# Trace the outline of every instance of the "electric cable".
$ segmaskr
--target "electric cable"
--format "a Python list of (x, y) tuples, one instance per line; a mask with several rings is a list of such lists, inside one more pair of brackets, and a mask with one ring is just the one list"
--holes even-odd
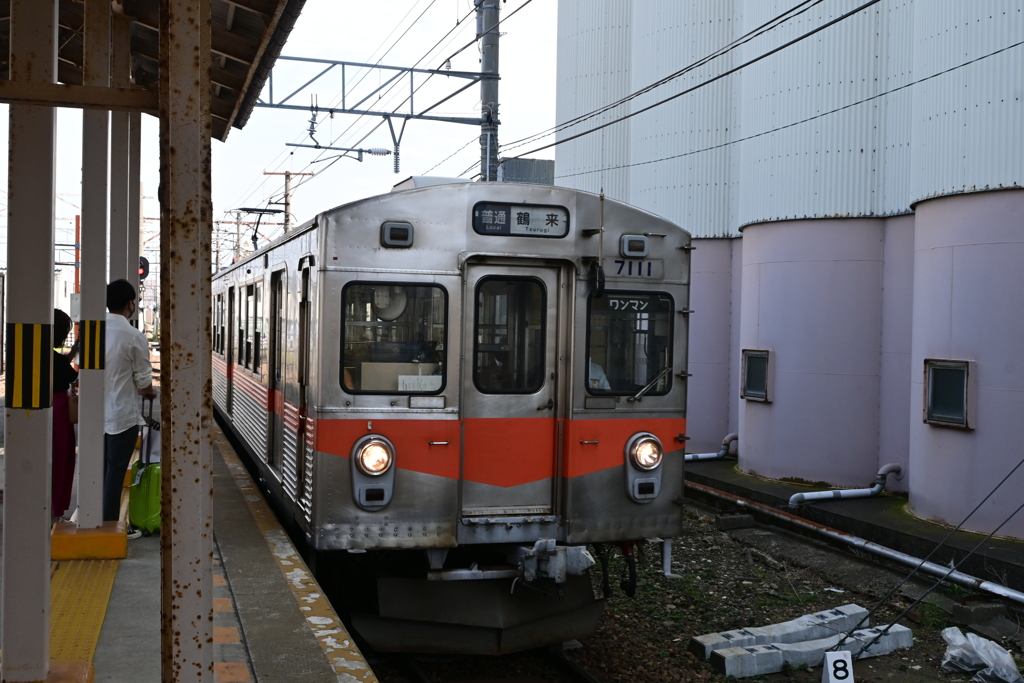
[(421, 175), (429, 175), (429, 173), (452, 158), (457, 154), (473, 143), (479, 141), (479, 136), (475, 136), (466, 143), (466, 144), (441, 161), (436, 164)]
[[(325, 166), (317, 170), (313, 176), (307, 177), (305, 178), (294, 186), (293, 185), (293, 190), (300, 187), (328, 169), (336, 163), (339, 159), (335, 159)], [(533, 0), (525, 0), (522, 4), (510, 13), (502, 18), (487, 31), (497, 29), (505, 20), (509, 19), (526, 6), (530, 4)], [(384, 122), (380, 121), (373, 129), (357, 142), (354, 145), (358, 145), (370, 135), (382, 126)], [(412, 92), (414, 93), (419, 91), (424, 85), (432, 79), (435, 74), (431, 74)], [(478, 41), (475, 39), (449, 57), (448, 60), (449, 60), (467, 47)], [(407, 95), (397, 106), (400, 107), (408, 101), (411, 95)], [(427, 55), (426, 55), (415, 63), (418, 64), (425, 59)], [(332, 147), (333, 143), (331, 143)]]
[(635, 111), (558, 141), (536, 148), (512, 158), (520, 158), (585, 136), (626, 120), (709, 85), (767, 58), (828, 28), (857, 14), (867, 8), (876, 4), (882, 0), (869, 0), (858, 7), (781, 45), (724, 72), (673, 95)]
[[(857, 655), (857, 659), (862, 658), (868, 649), (884, 636), (902, 618), (940, 585), (950, 575), (987, 542), (1018, 513), (1024, 508), (1024, 502), (987, 535), (962, 558), (952, 566), (946, 574), (936, 580), (929, 588), (883, 628), (869, 641), (863, 647)], [(840, 644), (849, 638), (849, 634), (844, 634)], [(832, 648), (839, 647), (838, 644)]]
[(1024, 457), (1010, 471), (961, 521), (956, 527), (949, 531), (945, 537), (938, 543), (920, 563), (895, 586), (852, 628), (829, 650), (834, 650), (841, 646), (850, 636), (854, 631), (860, 628), (904, 585), (918, 572), (920, 568), (932, 558), (935, 554), (995, 493), (1024, 463)]
[(1024, 41), (1020, 41), (989, 53), (919, 79), (849, 104), (771, 129), (740, 138), (699, 149), (656, 159), (596, 169), (569, 174), (559, 175), (560, 178), (574, 177), (611, 170), (615, 170), (657, 163), (711, 151), (754, 139), (813, 121), (892, 94), (965, 67), (1023, 45)]
[[(371, 53), (367, 61), (373, 60), (375, 55), (384, 45), (423, 0), (417, 0), (395, 26), (391, 31)], [(432, 0), (431, 4), (412, 22), (406, 30), (375, 62), (377, 64), (396, 46), (401, 39), (422, 17), (426, 12), (437, 0)], [(290, 156), (285, 149), (265, 167), (264, 171), (277, 161), (277, 166), (273, 166), (273, 171), (279, 170), (281, 166)], [(258, 176), (245, 191), (244, 197), (234, 204), (244, 204), (255, 191), (255, 186), (261, 182)], [(369, 73), (369, 68), (352, 87), (357, 87)], [(305, 137), (304, 133), (294, 140), (297, 142)]]
[(511, 149), (569, 128), (615, 108), (674, 80), (712, 61), (761, 36), (808, 11), (825, 0), (803, 0), (795, 6), (687, 66), (644, 87), (618, 100), (587, 113), (576, 116), (553, 127), (540, 132), (503, 145), (502, 149)]

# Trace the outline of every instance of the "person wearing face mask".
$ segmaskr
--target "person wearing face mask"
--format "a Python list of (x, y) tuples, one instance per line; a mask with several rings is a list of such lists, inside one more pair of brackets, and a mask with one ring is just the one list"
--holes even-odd
[[(138, 402), (138, 396), (152, 398), (156, 396), (152, 384), (152, 367), (149, 357), (149, 348), (143, 332), (132, 326), (129, 321), (136, 311), (136, 290), (128, 281), (122, 279), (108, 283), (106, 297), (107, 312), (106, 321), (105, 371), (105, 421), (103, 509), (104, 521), (116, 521), (119, 517), (121, 496), (125, 474), (136, 444), (140, 426), (144, 424)], [(129, 528), (129, 538), (142, 534)]]

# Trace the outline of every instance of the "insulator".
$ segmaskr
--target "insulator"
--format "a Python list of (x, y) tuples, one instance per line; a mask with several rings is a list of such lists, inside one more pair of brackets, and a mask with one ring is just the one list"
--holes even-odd
[(400, 172), (400, 167), (399, 146), (397, 143), (394, 147), (394, 173), (397, 174)]

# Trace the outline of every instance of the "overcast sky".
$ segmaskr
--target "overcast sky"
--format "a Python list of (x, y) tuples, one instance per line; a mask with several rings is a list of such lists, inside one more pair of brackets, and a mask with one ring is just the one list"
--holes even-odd
[[(307, 143), (310, 112), (255, 108), (244, 130), (233, 129), (226, 143), (213, 141), (213, 200), (215, 220), (234, 220), (227, 212), (238, 207), (267, 206), (268, 201), (282, 199), (283, 176), (264, 176), (264, 172), (317, 172), (318, 176), (293, 179), (292, 213), (298, 223), (339, 204), (389, 191), (393, 184), (413, 174), (458, 176), (479, 160), (478, 126), (411, 120), (402, 137), (400, 173), (395, 174), (391, 155), (310, 163), (337, 153), (286, 147), (286, 142)], [(446, 58), (475, 39), (475, 21), (472, 0), (392, 0), (386, 3), (349, 0), (308, 0), (283, 51), (284, 55), (403, 66), (438, 69)], [(503, 0), (500, 52), (500, 141), (507, 142), (554, 126), (556, 0)], [(57, 243), (73, 242), (74, 215), (80, 213), (81, 113), (75, 110), (58, 110)], [(391, 136), (382, 118), (318, 113), (315, 136), (320, 145), (391, 149)], [(143, 116), (143, 216), (157, 219), (158, 127), (155, 117)], [(291, 102), (308, 106), (313, 95), (324, 110), (340, 102), (341, 72), (337, 69), (293, 98)], [(274, 94), (278, 100), (314, 76), (323, 67), (279, 63), (274, 76)], [(479, 116), (479, 86), (473, 86), (430, 113), (463, 117)], [(383, 82), (380, 71), (346, 69), (350, 105), (375, 89)], [(417, 110), (450, 94), (464, 81), (436, 76), (414, 93)], [(399, 110), (410, 89), (407, 79), (364, 104), (378, 110)], [(7, 167), (0, 164), (0, 257), (6, 266), (6, 233)], [(451, 59), (452, 71), (479, 71), (479, 50), (475, 43)], [(7, 108), (0, 105), (0, 158), (6, 158)], [(279, 227), (259, 230), (271, 239)], [(143, 229), (155, 232), (158, 225), (148, 222)], [(58, 260), (73, 260), (70, 253), (58, 255)], [(415, 84), (420, 87), (425, 75), (417, 75)], [(433, 167), (464, 146), (453, 158)], [(234, 226), (220, 226), (230, 234)]]

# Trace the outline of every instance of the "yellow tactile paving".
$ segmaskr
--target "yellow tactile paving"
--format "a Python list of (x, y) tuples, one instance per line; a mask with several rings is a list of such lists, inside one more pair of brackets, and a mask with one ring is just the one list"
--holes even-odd
[(247, 664), (238, 662), (214, 662), (215, 683), (249, 683), (251, 680)]
[(294, 594), (309, 627), (324, 651), (340, 682), (355, 683), (378, 683), (378, 680), (327, 599), (323, 596), (315, 579), (293, 547), (243, 465), (218, 427), (214, 426), (211, 431), (213, 439), (244, 497), (257, 524), (264, 536)]
[(51, 608), (50, 657), (56, 661), (78, 661), (91, 662), (99, 637), (119, 562), (115, 560), (73, 560), (59, 562), (51, 581)]

